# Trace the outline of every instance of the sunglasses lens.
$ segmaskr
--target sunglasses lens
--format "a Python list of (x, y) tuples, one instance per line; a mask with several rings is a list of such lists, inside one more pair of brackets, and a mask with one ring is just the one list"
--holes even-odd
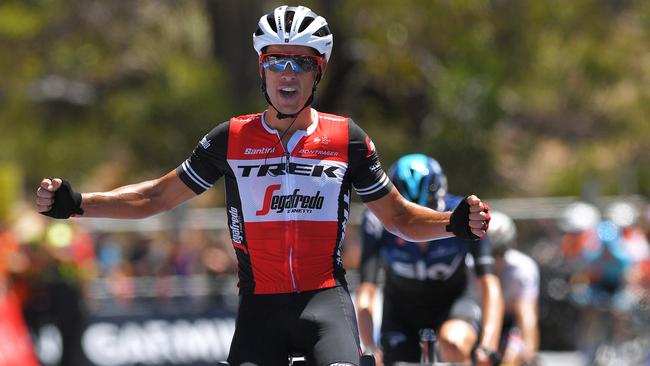
[(290, 70), (297, 73), (302, 72), (307, 72), (316, 71), (318, 68), (318, 60), (314, 57), (299, 55), (267, 55), (263, 60), (262, 64), (265, 69), (276, 72), (281, 72), (290, 68)]

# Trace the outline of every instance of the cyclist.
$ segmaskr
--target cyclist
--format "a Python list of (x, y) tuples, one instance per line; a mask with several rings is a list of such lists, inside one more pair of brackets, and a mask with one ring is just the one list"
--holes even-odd
[(601, 219), (601, 214), (597, 207), (587, 202), (578, 201), (570, 204), (562, 211), (558, 219), (557, 224), (563, 234), (560, 245), (565, 269), (571, 272), (578, 271), (584, 263), (582, 253), (586, 250), (590, 250), (597, 247), (599, 243), (596, 232), (596, 228)]
[(626, 314), (630, 309), (630, 299), (625, 292), (628, 273), (632, 263), (629, 255), (622, 246), (620, 229), (608, 220), (602, 220), (597, 225), (594, 231), (596, 240), (594, 244), (584, 246), (581, 254), (582, 262), (571, 278), (572, 287), (571, 298), (580, 307), (581, 315), (579, 323), (580, 337), (578, 347), (589, 357), (593, 356), (598, 343), (607, 338), (622, 339), (626, 334), (625, 323)]
[(160, 178), (125, 186), (106, 192), (80, 194), (73, 191), (69, 182), (58, 179), (43, 179), (37, 193), (38, 210), (56, 218), (66, 218), (72, 215), (123, 218), (140, 218), (168, 210), (208, 189), (222, 176), (225, 180), (228, 227), (238, 260), (240, 303), (228, 360), (231, 365), (286, 365), (289, 351), (302, 351), (310, 365), (359, 365), (360, 349), (354, 309), (346, 284), (341, 257), (341, 246), (349, 213), (351, 187), (389, 230), (408, 239), (421, 241), (456, 235), (467, 238), (483, 237), (488, 226), (487, 206), (475, 196), (468, 196), (453, 213), (442, 213), (410, 203), (400, 196), (382, 169), (373, 143), (360, 127), (349, 118), (319, 112), (310, 107), (318, 84), (326, 70), (332, 52), (333, 38), (326, 20), (306, 7), (281, 6), (262, 16), (253, 35), (253, 45), (259, 56), (259, 73), (268, 108), (265, 112), (236, 117), (218, 125), (201, 140), (189, 158), (174, 170)]
[[(494, 275), (494, 260), (487, 240), (482, 240), (477, 244), (457, 237), (428, 242), (422, 240), (404, 239), (384, 229), (380, 220), (372, 210), (365, 210), (362, 226), (362, 257), (360, 267), (361, 283), (356, 296), (357, 314), (359, 321), (361, 338), (367, 352), (374, 352), (376, 357), (388, 366), (398, 361), (416, 362), (420, 360), (419, 328), (433, 328), (438, 334), (438, 346), (441, 360), (447, 362), (471, 362), (473, 357), (481, 364), (489, 364), (497, 358), (497, 350), (503, 310), (503, 306), (498, 278)], [(446, 178), (438, 162), (432, 158), (422, 154), (409, 154), (398, 159), (389, 170), (389, 176), (401, 194), (412, 202), (441, 211), (451, 211), (462, 201), (461, 197), (448, 194)], [(381, 348), (375, 343), (373, 317), (378, 274), (383, 261), (385, 273), (380, 341)], [(466, 258), (469, 253), (474, 262), (474, 268), (483, 296), (482, 307), (469, 296), (465, 296), (467, 292), (469, 279)]]
[(645, 234), (639, 224), (640, 210), (632, 203), (624, 201), (616, 201), (605, 207), (605, 217), (613, 224), (620, 228), (621, 240), (621, 247), (627, 253), (634, 264), (645, 261), (650, 258), (650, 247)]
[(490, 227), (488, 231), (488, 237), (491, 244), (496, 262), (496, 272), (499, 278), (503, 294), (505, 306), (504, 319), (499, 350), (502, 355), (502, 363), (513, 366), (534, 363), (539, 345), (538, 310), (538, 300), (540, 289), (540, 276), (537, 264), (531, 257), (516, 249), (516, 237), (517, 231), (514, 221), (506, 214), (492, 210)]

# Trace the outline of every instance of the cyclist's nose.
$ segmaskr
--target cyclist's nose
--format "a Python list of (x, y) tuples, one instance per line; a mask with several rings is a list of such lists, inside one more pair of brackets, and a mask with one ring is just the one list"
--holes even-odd
[(289, 66), (282, 71), (280, 73), (280, 77), (285, 80), (292, 79), (294, 79), (298, 77), (298, 73), (294, 72)]

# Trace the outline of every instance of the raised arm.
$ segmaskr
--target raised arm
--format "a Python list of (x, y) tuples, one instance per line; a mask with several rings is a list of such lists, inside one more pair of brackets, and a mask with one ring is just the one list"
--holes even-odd
[[(469, 212), (463, 213), (459, 208), (454, 213), (454, 220), (451, 212), (440, 212), (412, 203), (401, 196), (397, 189), (393, 187), (389, 193), (379, 199), (366, 203), (367, 207), (376, 215), (388, 231), (409, 241), (422, 242), (453, 236), (451, 232), (447, 232), (447, 225), (457, 228), (453, 232), (458, 236), (458, 230), (465, 229), (480, 238), (484, 236), (487, 228), (486, 221), (489, 221), (489, 215), (486, 211), (487, 207), (479, 198), (473, 195), (469, 196), (465, 199), (469, 207)], [(466, 223), (462, 221), (468, 219)]]
[(37, 191), (37, 208), (39, 212), (51, 215), (53, 211), (59, 211), (63, 206), (61, 219), (71, 215), (90, 217), (126, 218), (144, 218), (170, 209), (197, 195), (177, 176), (176, 171), (171, 172), (159, 178), (134, 184), (123, 186), (107, 192), (84, 193), (80, 195), (74, 192), (69, 185), (64, 185), (62, 180), (58, 178), (51, 179), (47, 178), (43, 179)]

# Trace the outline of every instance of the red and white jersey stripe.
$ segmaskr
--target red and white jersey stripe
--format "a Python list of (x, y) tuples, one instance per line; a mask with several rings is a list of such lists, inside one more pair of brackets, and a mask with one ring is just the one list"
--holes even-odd
[(318, 112), (312, 109), (312, 123), (307, 130), (298, 130), (291, 137), (286, 149), (280, 141), (280, 134), (266, 124), (263, 113), (236, 117), (217, 126), (201, 140), (190, 157), (177, 168), (177, 174), (197, 195), (210, 188), (220, 177), (225, 176), (226, 201), (230, 234), (239, 262), (239, 281), (240, 293), (268, 294), (311, 290), (331, 287), (345, 283), (344, 272), (341, 260), (341, 246), (349, 213), (351, 187), (365, 203), (384, 197), (392, 188), (392, 183), (382, 169), (374, 145), (362, 129), (349, 118)]

